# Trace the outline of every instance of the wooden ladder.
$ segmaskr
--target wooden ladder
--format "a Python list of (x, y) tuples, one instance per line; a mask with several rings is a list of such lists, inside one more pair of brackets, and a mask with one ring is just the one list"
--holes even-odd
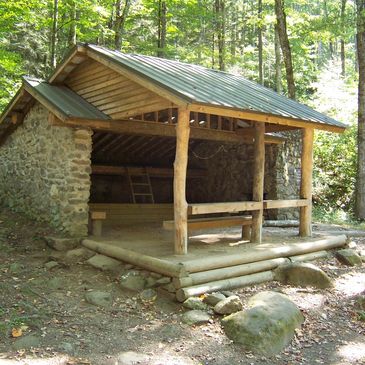
[(150, 203), (154, 204), (154, 197), (150, 177), (145, 167), (142, 173), (134, 174), (127, 168), (128, 177), (131, 191), (132, 199), (134, 204), (139, 203)]

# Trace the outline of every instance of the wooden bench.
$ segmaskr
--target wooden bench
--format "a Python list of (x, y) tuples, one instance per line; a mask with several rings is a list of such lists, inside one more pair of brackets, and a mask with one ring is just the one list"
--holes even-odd
[(97, 236), (101, 236), (102, 234), (102, 224), (104, 219), (105, 221), (106, 217), (106, 212), (100, 211), (91, 211), (90, 213), (91, 229), (92, 235)]
[[(251, 236), (252, 216), (245, 215), (247, 216), (232, 216), (220, 217), (202, 218), (198, 218), (188, 219), (188, 230), (195, 230), (211, 228), (219, 228), (235, 226), (242, 226), (242, 239), (250, 240)], [(172, 219), (167, 221), (163, 221), (163, 228), (170, 231), (174, 230), (175, 223)]]

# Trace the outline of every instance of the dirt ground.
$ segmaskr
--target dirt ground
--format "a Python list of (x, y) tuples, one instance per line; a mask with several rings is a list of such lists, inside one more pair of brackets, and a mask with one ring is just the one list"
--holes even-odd
[[(316, 262), (335, 281), (335, 288), (328, 290), (317, 290), (291, 287), (273, 283), (235, 290), (244, 303), (255, 293), (266, 289), (279, 291), (288, 295), (300, 308), (305, 316), (305, 322), (290, 345), (279, 355), (267, 358), (247, 352), (241, 346), (233, 344), (223, 333), (218, 316), (206, 325), (191, 327), (179, 321), (184, 310), (181, 305), (160, 293), (156, 302), (148, 305), (142, 303), (136, 294), (123, 291), (118, 284), (119, 273), (108, 273), (97, 270), (83, 263), (60, 265), (50, 270), (43, 265), (48, 262), (53, 253), (44, 243), (43, 237), (52, 233), (47, 227), (0, 208), (0, 365), (21, 364), (57, 364), (61, 365), (96, 364), (142, 364), (181, 365), (288, 364), (365, 364), (365, 313), (357, 310), (355, 304), (356, 297), (365, 291), (365, 266), (354, 268), (341, 265), (333, 258)], [(85, 302), (85, 293), (91, 289), (112, 291), (114, 300), (111, 310), (95, 307)], [(19, 341), (30, 336), (36, 339), (37, 346), (27, 350), (20, 349)], [(365, 238), (356, 238), (357, 249), (365, 250)]]

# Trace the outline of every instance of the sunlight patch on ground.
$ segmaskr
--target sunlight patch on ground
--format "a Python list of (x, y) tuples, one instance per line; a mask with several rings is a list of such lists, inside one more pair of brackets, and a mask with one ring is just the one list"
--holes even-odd
[(65, 365), (71, 363), (69, 362), (70, 358), (61, 355), (50, 358), (36, 358), (12, 359), (2, 359), (0, 353), (0, 365)]
[(355, 342), (340, 347), (338, 351), (337, 351), (339, 356), (345, 360), (352, 362), (361, 360), (365, 360), (365, 343)]
[(359, 294), (365, 291), (365, 273), (355, 272), (351, 272), (337, 278), (335, 281), (335, 289), (340, 292), (347, 296), (351, 296)]

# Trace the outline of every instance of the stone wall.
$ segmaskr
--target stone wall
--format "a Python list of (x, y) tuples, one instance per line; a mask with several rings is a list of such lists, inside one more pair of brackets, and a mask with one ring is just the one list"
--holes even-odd
[[(268, 171), (266, 181), (269, 193), (267, 198), (276, 200), (283, 199), (299, 199), (300, 195), (300, 185), (301, 173), (300, 169), (301, 151), (301, 134), (298, 130), (289, 132), (281, 133), (287, 140), (281, 145), (271, 145), (271, 147), (267, 148), (266, 158), (267, 170)], [(289, 219), (297, 219), (299, 216), (299, 208), (290, 208), (286, 209), (272, 210), (268, 211), (270, 219), (280, 219), (284, 220)]]
[(76, 130), (65, 127), (51, 126), (48, 121), (48, 112), (41, 104), (36, 104), (29, 112), (25, 118), (24, 122), (6, 141), (0, 148), (0, 202), (10, 207), (15, 211), (24, 213), (31, 218), (47, 222), (52, 226), (68, 235), (75, 236), (87, 236), (88, 212), (88, 202), (90, 191), (90, 180), (91, 164), (90, 160), (92, 144), (91, 140), (92, 130)]

